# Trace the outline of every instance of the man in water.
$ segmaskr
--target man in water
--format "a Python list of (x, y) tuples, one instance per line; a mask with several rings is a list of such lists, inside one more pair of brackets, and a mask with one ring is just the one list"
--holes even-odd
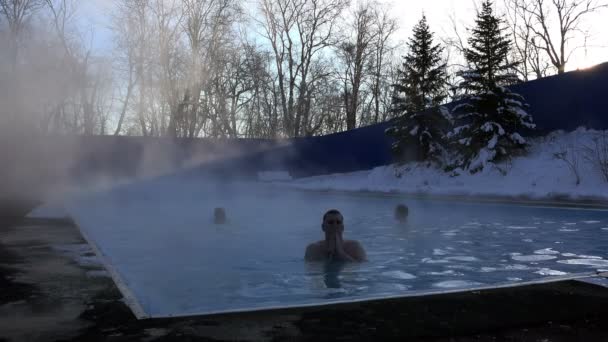
[(226, 214), (224, 208), (219, 207), (214, 209), (214, 223), (217, 224), (222, 224), (226, 223)]
[(361, 262), (366, 260), (366, 255), (365, 251), (359, 242), (354, 240), (344, 240), (342, 236), (344, 229), (344, 223), (342, 214), (337, 210), (333, 209), (326, 212), (323, 217), (322, 229), (325, 235), (325, 239), (311, 244), (306, 248), (305, 257), (305, 261), (320, 261), (329, 260), (355, 262)]
[(395, 219), (400, 222), (402, 223), (406, 221), (409, 213), (409, 210), (407, 206), (403, 204), (398, 204), (395, 209)]

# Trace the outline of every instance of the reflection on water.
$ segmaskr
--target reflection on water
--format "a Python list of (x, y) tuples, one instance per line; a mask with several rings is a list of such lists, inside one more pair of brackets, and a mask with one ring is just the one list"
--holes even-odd
[(325, 265), (323, 266), (324, 276), (324, 281), (327, 288), (341, 288), (340, 279), (340, 272), (345, 268), (346, 264), (345, 262), (335, 261), (327, 261), (322, 263)]

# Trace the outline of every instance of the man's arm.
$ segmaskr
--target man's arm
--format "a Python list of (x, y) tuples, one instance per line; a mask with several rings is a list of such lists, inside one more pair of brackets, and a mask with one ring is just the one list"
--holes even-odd
[(366, 253), (364, 249), (361, 244), (357, 241), (351, 240), (348, 244), (347, 252), (353, 260), (354, 261), (360, 262), (367, 261), (367, 258)]
[(307, 245), (307, 247), (305, 253), (305, 261), (318, 261), (319, 259), (319, 255), (318, 246), (314, 243)]

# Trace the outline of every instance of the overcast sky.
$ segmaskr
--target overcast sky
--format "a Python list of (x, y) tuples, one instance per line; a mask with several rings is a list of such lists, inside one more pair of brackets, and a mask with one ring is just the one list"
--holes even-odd
[[(423, 12), (426, 14), (430, 26), (437, 36), (447, 36), (452, 35), (450, 16), (454, 16), (458, 22), (470, 27), (473, 23), (476, 11), (475, 4), (481, 1), (467, 0), (378, 0), (391, 8), (391, 13), (397, 18), (400, 29), (397, 34), (396, 40), (405, 41), (410, 36), (412, 28), (420, 18)], [(608, 61), (608, 22), (605, 18), (608, 14), (608, 10), (604, 9), (601, 13), (589, 15), (584, 22), (584, 29), (589, 30), (590, 38), (587, 42), (588, 49), (580, 48), (572, 57), (568, 66), (568, 70), (587, 67), (599, 63)], [(104, 50), (111, 46), (111, 39), (107, 29), (109, 13), (114, 0), (85, 0), (81, 2), (84, 24), (94, 29), (95, 33), (94, 39), (96, 48)], [(583, 41), (572, 42), (573, 46), (583, 45)], [(255, 4), (256, 0), (246, 0), (247, 4)], [(503, 3), (499, 0), (495, 3)]]

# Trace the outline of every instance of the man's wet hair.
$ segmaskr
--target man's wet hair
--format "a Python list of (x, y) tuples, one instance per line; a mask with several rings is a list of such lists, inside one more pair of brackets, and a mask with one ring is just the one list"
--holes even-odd
[(341, 212), (336, 209), (329, 209), (323, 216), (323, 220), (324, 222), (326, 218), (329, 214), (330, 215), (338, 214), (342, 216)]

